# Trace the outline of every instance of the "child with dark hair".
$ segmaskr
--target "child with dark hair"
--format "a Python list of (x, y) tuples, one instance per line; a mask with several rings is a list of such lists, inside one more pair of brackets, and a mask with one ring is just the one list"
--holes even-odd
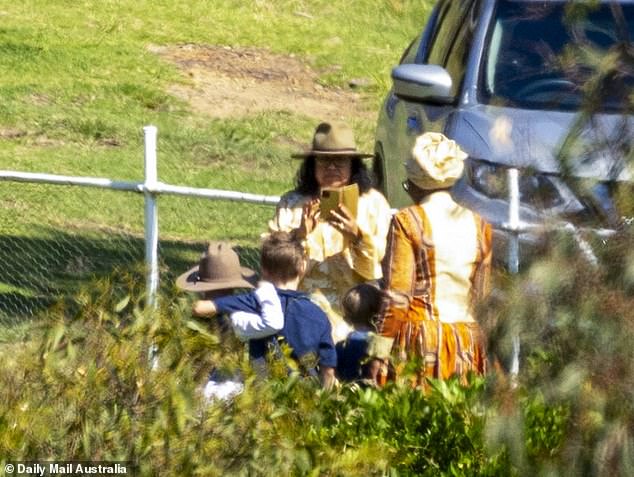
[(380, 310), (383, 296), (381, 291), (376, 284), (370, 282), (360, 284), (350, 289), (344, 296), (341, 304), (346, 321), (355, 328), (355, 330), (363, 329), (374, 330), (374, 320)]
[(383, 353), (379, 350), (383, 347), (389, 352), (391, 341), (386, 345), (382, 342), (386, 340), (376, 334), (375, 324), (383, 303), (384, 293), (374, 281), (357, 285), (348, 290), (341, 301), (345, 321), (355, 329), (347, 335), (345, 340), (339, 342), (336, 346), (338, 361), (336, 372), (337, 378), (342, 381), (359, 381), (373, 383), (376, 377), (379, 363), (375, 360), (369, 359)]
[[(306, 260), (303, 246), (294, 235), (284, 232), (273, 232), (264, 239), (261, 249), (261, 278), (272, 285), (281, 304), (283, 323), (281, 330), (270, 327), (266, 321), (258, 318), (262, 311), (261, 300), (254, 292), (199, 301), (194, 304), (193, 313), (199, 316), (212, 316), (218, 313), (231, 313), (232, 323), (238, 337), (249, 342), (249, 355), (255, 363), (263, 362), (268, 352), (278, 350), (280, 337), (291, 349), (291, 357), (298, 361), (306, 375), (319, 375), (323, 385), (329, 387), (334, 381), (334, 371), (337, 361), (337, 356), (331, 334), (331, 326), (325, 313), (309, 299), (305, 293), (296, 290), (306, 268)], [(244, 322), (234, 319), (236, 312), (243, 312), (246, 318)]]

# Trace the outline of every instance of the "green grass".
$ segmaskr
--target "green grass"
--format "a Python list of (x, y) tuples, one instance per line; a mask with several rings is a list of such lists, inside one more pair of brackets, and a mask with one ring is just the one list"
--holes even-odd
[[(3, 5), (0, 33), (0, 56), (5, 67), (0, 81), (1, 111), (0, 127), (24, 131), (25, 136), (0, 141), (0, 167), (23, 170), (111, 176), (124, 179), (138, 179), (141, 174), (141, 126), (152, 122), (160, 128), (161, 178), (167, 181), (187, 181), (195, 185), (216, 185), (207, 173), (211, 162), (220, 185), (237, 169), (260, 172), (276, 165), (276, 175), (263, 184), (254, 183), (252, 174), (234, 177), (235, 186), (266, 193), (279, 193), (288, 188), (295, 163), (287, 160), (289, 148), (275, 138), (290, 138), (290, 144), (307, 142), (315, 121), (282, 112), (231, 120), (213, 120), (190, 111), (187, 105), (166, 93), (169, 83), (184, 81), (174, 67), (148, 51), (148, 46), (187, 43), (261, 47), (277, 53), (296, 54), (322, 72), (321, 80), (325, 85), (345, 86), (347, 79), (363, 76), (376, 80), (366, 101), (374, 106), (386, 90), (389, 70), (427, 15), (429, 1), (311, 2), (310, 6), (294, 1), (257, 2), (253, 5), (242, 2), (191, 2), (187, 6), (166, 2), (21, 2)], [(373, 125), (362, 119), (358, 125), (367, 148)]]
[[(158, 151), (160, 180), (175, 184), (278, 195), (291, 188), (297, 162), (289, 158), (290, 152), (310, 139), (316, 120), (286, 112), (273, 112), (222, 120), (198, 113), (168, 92), (171, 84), (189, 81), (174, 66), (150, 51), (150, 47), (182, 44), (221, 45), (263, 48), (275, 53), (295, 55), (317, 70), (321, 85), (345, 88), (351, 78), (365, 77), (373, 82), (362, 99), (370, 110), (376, 110), (388, 86), (390, 69), (424, 21), (433, 2), (408, 0), (312, 1), (193, 1), (186, 4), (168, 1), (119, 1), (85, 2), (28, 1), (0, 3), (0, 61), (4, 68), (0, 81), (0, 169), (103, 177), (140, 182), (143, 176), (143, 125), (154, 124), (159, 128)], [(45, 289), (62, 289), (88, 277), (82, 273), (65, 282), (56, 267), (68, 267), (69, 254), (83, 258), (87, 271), (99, 275), (108, 274), (112, 266), (130, 266), (142, 238), (143, 202), (140, 196), (92, 189), (0, 183), (0, 260), (7, 264), (5, 270), (23, 268), (31, 271), (18, 287), (6, 276), (0, 283), (0, 309), (20, 315), (13, 304), (17, 298), (40, 301)], [(222, 239), (253, 248), (273, 211), (268, 207), (162, 196), (159, 203), (161, 237), (182, 260), (174, 260), (162, 253), (168, 277), (181, 271), (187, 260), (194, 262), (205, 240)], [(373, 119), (366, 117), (353, 120), (360, 148), (372, 150)], [(126, 249), (122, 255), (100, 244), (113, 241)], [(242, 257), (253, 264), (253, 254)]]
[[(429, 9), (425, 2), (415, 1), (311, 2), (310, 8), (301, 2), (283, 1), (269, 2), (259, 1), (253, 5), (243, 2), (191, 2), (187, 6), (166, 2), (27, 2), (3, 7), (3, 25), (0, 31), (0, 56), (5, 67), (0, 86), (2, 101), (2, 127), (11, 126), (64, 142), (63, 150), (82, 148), (92, 153), (104, 139), (116, 140), (129, 155), (139, 143), (139, 128), (149, 122), (157, 124), (162, 131), (173, 131), (172, 136), (162, 136), (163, 141), (173, 140), (183, 153), (193, 135), (208, 143), (225, 142), (233, 128), (228, 125), (209, 124), (209, 120), (193, 114), (184, 104), (165, 93), (169, 83), (183, 80), (174, 68), (147, 50), (150, 44), (169, 45), (184, 43), (261, 47), (275, 52), (296, 54), (322, 72), (321, 81), (327, 85), (343, 86), (348, 79), (361, 76), (373, 78), (375, 83), (368, 101), (374, 105), (386, 90), (389, 70), (410, 38), (422, 23)], [(247, 156), (262, 149), (271, 138), (283, 135), (305, 142), (311, 125), (292, 117), (239, 126), (239, 135), (265, 142), (261, 146), (234, 151)], [(27, 138), (26, 149), (5, 155), (2, 144), (2, 163), (12, 156), (32, 155)], [(232, 141), (219, 151), (223, 156), (234, 154)]]

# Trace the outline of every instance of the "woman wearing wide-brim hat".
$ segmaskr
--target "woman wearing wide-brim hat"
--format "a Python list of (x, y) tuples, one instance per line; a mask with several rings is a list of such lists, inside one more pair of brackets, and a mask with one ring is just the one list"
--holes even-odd
[(464, 380), (470, 371), (480, 375), (486, 371), (486, 357), (483, 337), (475, 316), (476, 304), (488, 290), (491, 264), (491, 227), (477, 214), (455, 202), (450, 193), (450, 189), (463, 173), (463, 161), (467, 156), (454, 141), (439, 133), (425, 133), (417, 138), (410, 157), (405, 164), (407, 179), (402, 185), (415, 203), (395, 214), (390, 230), (386, 254), (383, 265), (385, 287), (393, 299), (379, 319), (379, 329), (384, 337), (394, 338), (393, 355), (403, 364), (408, 361), (420, 363), (414, 383), (425, 388), (426, 377), (445, 379), (458, 374)]
[[(364, 281), (380, 279), (382, 275), (381, 262), (385, 252), (386, 238), (391, 215), (389, 206), (383, 195), (372, 187), (372, 179), (362, 159), (372, 155), (357, 150), (352, 130), (344, 124), (323, 122), (316, 127), (311, 147), (291, 156), (302, 160), (297, 176), (295, 189), (282, 196), (274, 217), (269, 223), (269, 230), (293, 231), (303, 239), (310, 260), (307, 273), (300, 285), (301, 289), (310, 293), (312, 298), (327, 314), (333, 326), (333, 337), (336, 342), (344, 339), (352, 328), (343, 321), (340, 304), (341, 298), (349, 288)], [(325, 218), (319, 215), (320, 192), (326, 188), (339, 188), (351, 184), (357, 184), (359, 191), (356, 216), (342, 204)]]

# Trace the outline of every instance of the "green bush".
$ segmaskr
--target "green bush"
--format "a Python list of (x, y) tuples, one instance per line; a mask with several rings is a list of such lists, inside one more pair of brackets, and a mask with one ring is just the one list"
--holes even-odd
[[(254, 377), (243, 347), (214, 322), (191, 319), (188, 299), (165, 289), (159, 310), (146, 310), (142, 298), (143, 273), (117, 273), (108, 280), (96, 280), (72, 298), (53, 306), (19, 343), (4, 344), (0, 350), (0, 454), (6, 460), (111, 460), (135, 462), (141, 475), (443, 475), (447, 476), (568, 475), (631, 475), (634, 372), (632, 297), (630, 237), (603, 244), (598, 267), (588, 266), (567, 240), (559, 240), (552, 254), (506, 284), (508, 289), (486, 308), (488, 329), (500, 316), (517, 318), (519, 324), (497, 323), (498, 330), (520, 328), (524, 346), (521, 372), (516, 382), (497, 371), (485, 378), (472, 378), (467, 388), (454, 381), (433, 381), (425, 394), (399, 381), (380, 390), (356, 385), (343, 385), (332, 391), (322, 390), (316, 381), (287, 375), (284, 366), (273, 367), (267, 381)], [(205, 401), (201, 389), (210, 370), (219, 364), (231, 371), (240, 371), (245, 378), (245, 391), (230, 401)], [(153, 344), (158, 348), (156, 368), (152, 366), (149, 351)], [(504, 331), (489, 335), (503, 343)]]
[[(505, 393), (498, 387), (494, 405), (488, 407), (495, 418), (489, 420), (489, 434), (494, 442), (503, 442), (510, 453), (514, 466), (531, 475), (632, 475), (634, 471), (634, 390), (634, 291), (631, 268), (634, 258), (631, 248), (632, 230), (625, 229), (609, 240), (592, 243), (598, 263), (588, 260), (570, 236), (556, 236), (548, 254), (537, 261), (515, 280), (508, 280), (503, 299), (488, 308), (486, 322), (498, 344), (507, 341), (511, 330), (518, 330), (522, 340), (522, 361), (518, 389)], [(505, 433), (505, 429), (513, 427), (522, 432)], [(503, 346), (496, 350), (503, 355), (506, 350)]]
[[(23, 342), (2, 348), (3, 369), (0, 373), (0, 454), (7, 459), (123, 460), (137, 463), (141, 475), (404, 475), (504, 475), (504, 452), (489, 457), (483, 439), (485, 413), (480, 400), (484, 383), (480, 380), (465, 389), (456, 382), (434, 383), (428, 395), (409, 388), (394, 384), (383, 390), (345, 385), (332, 392), (320, 389), (317, 382), (285, 374), (284, 369), (273, 369), (269, 381), (256, 380), (248, 368), (243, 350), (235, 342), (226, 343), (221, 330), (189, 317), (187, 300), (176, 297), (165, 298), (159, 311), (144, 311), (140, 292), (141, 276), (121, 274), (110, 280), (93, 283), (70, 301), (57, 305)], [(200, 392), (210, 368), (220, 361), (230, 368), (240, 368), (246, 378), (246, 390), (229, 402), (206, 402)], [(148, 353), (152, 343), (158, 346), (158, 366), (153, 369)]]

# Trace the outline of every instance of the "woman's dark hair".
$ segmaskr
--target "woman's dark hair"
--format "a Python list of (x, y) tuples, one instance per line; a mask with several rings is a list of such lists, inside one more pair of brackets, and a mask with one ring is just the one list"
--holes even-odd
[[(307, 156), (302, 163), (296, 177), (296, 186), (295, 191), (303, 195), (314, 197), (319, 196), (319, 187), (315, 175), (315, 168), (316, 160), (315, 156)], [(360, 157), (351, 157), (351, 174), (350, 183), (355, 183), (358, 185), (360, 194), (367, 192), (373, 185), (371, 174)]]

